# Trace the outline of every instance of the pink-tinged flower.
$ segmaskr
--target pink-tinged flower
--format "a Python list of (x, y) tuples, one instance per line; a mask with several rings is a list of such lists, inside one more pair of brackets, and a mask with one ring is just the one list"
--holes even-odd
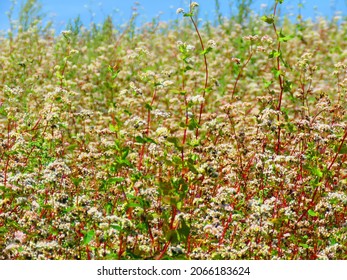
[(14, 234), (14, 239), (19, 241), (20, 243), (24, 243), (26, 239), (26, 234), (20, 231), (16, 231)]

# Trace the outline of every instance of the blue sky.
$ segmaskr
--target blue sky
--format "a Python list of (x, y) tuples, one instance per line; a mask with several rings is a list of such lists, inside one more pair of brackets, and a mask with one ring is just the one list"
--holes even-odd
[[(123, 0), (40, 0), (47, 19), (53, 20), (56, 31), (63, 30), (69, 19), (75, 18), (79, 15), (86, 26), (92, 20), (97, 23), (102, 21), (107, 15), (112, 15), (116, 24), (120, 24), (126, 22), (129, 18), (132, 12), (131, 8), (135, 1)], [(137, 0), (141, 4), (138, 8), (139, 17), (138, 18), (138, 23), (149, 21), (160, 14), (162, 20), (177, 19), (176, 9), (180, 7), (185, 8), (187, 7), (188, 0)], [(301, 0), (305, 4), (302, 13), (305, 18), (310, 18), (314, 19), (317, 15), (331, 17), (335, 11), (341, 11), (343, 16), (347, 16), (347, 0)], [(200, 17), (204, 19), (208, 18), (212, 20), (215, 14), (215, 0), (202, 0), (197, 1), (200, 5)], [(11, 7), (11, 0), (0, 0), (0, 30), (5, 30), (9, 27), (6, 13)], [(285, 0), (282, 6), (282, 13), (291, 14), (296, 14), (300, 0)], [(275, 0), (255, 0), (252, 9), (260, 14), (264, 14), (264, 4), (270, 7)], [(230, 14), (230, 9), (229, 2), (235, 2), (237, 1), (219, 0), (221, 5), (221, 9), (226, 16)], [(24, 0), (17, 0), (17, 9)]]

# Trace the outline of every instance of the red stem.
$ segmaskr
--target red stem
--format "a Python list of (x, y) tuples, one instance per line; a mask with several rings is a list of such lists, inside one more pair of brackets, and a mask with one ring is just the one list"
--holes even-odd
[[(200, 33), (196, 24), (192, 16), (190, 16), (190, 18), (193, 24), (197, 34), (199, 38), (200, 43), (203, 53), (204, 57), (205, 73), (205, 80), (203, 96), (205, 99), (205, 96), (208, 84), (208, 78), (209, 76), (207, 59), (206, 55), (204, 52), (205, 49), (204, 46)], [(199, 120), (198, 124), (200, 125), (201, 123), (201, 119), (203, 110), (206, 102), (204, 101), (200, 106), (199, 116)], [(199, 134), (199, 130), (197, 127), (196, 132), (196, 138), (198, 138)]]
[[(277, 55), (276, 62), (277, 60), (277, 64), (278, 78), (280, 88), (280, 92), (279, 96), (278, 101), (277, 111), (281, 111), (282, 100), (283, 96), (284, 89), (282, 76), (280, 73), (281, 68), (280, 63), (280, 55)], [(276, 149), (276, 154), (279, 154), (280, 150), (280, 142), (281, 130), (280, 126), (278, 126), (278, 130), (277, 135), (278, 133)], [(281, 49), (281, 44), (275, 23), (272, 24), (276, 35), (278, 43), (277, 50), (278, 53), (280, 53)], [(276, 2), (274, 8), (273, 16), (275, 17), (276, 15), (276, 11), (278, 2)], [(280, 119), (280, 115), (278, 113), (277, 117), (278, 123)]]
[(233, 89), (231, 97), (233, 100), (234, 94), (235, 94), (237, 85), (241, 77), (241, 73), (242, 74), (245, 67), (246, 67), (253, 55), (253, 51), (251, 51), (249, 56), (247, 60), (242, 66), (236, 79)]
[[(149, 108), (147, 111), (147, 120), (146, 135), (148, 138), (150, 129), (151, 115), (151, 111)], [(144, 142), (141, 149), (139, 162), (138, 169), (141, 169), (144, 155), (145, 149), (145, 144)], [(150, 106), (152, 107), (153, 104), (156, 96), (156, 89), (154, 89)]]
[(344, 135), (342, 140), (341, 141), (340, 145), (335, 155), (328, 168), (329, 171), (336, 160), (340, 152), (345, 141), (347, 137), (347, 126), (346, 126)]

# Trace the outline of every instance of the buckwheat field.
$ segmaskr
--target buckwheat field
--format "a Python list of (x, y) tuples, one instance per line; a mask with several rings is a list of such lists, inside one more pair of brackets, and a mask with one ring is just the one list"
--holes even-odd
[(222, 16), (216, 0), (216, 20), (209, 22), (198, 18), (199, 4), (195, 2), (177, 9), (177, 19), (163, 22), (155, 18), (151, 23), (137, 25), (135, 12), (125, 26), (116, 26), (110, 16), (100, 25), (83, 26), (78, 18), (71, 21), (63, 32), (57, 33), (42, 20), (35, 0), (30, 0), (21, 8), (18, 22), (13, 22), (9, 31), (2, 31), (0, 42), (0, 259), (206, 259), (210, 260), (231, 259), (347, 259), (347, 120), (346, 116), (347, 64), (347, 26), (346, 17), (289, 20), (280, 10), (287, 4), (285, 0), (275, 0), (266, 15), (256, 15), (247, 7), (252, 1), (239, 1), (238, 11), (228, 18)]

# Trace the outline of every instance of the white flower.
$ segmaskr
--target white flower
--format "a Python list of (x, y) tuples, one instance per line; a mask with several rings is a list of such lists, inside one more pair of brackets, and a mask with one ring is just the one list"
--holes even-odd
[(102, 213), (98, 211), (99, 210), (95, 207), (91, 207), (87, 212), (87, 214), (94, 217), (95, 218), (100, 218), (102, 217)]
[(167, 87), (173, 84), (173, 82), (169, 80), (164, 81), (162, 84), (164, 87)]
[(109, 224), (107, 223), (100, 223), (99, 225), (100, 229), (105, 229), (109, 228)]
[(53, 248), (58, 246), (58, 243), (55, 241), (48, 242), (46, 241), (40, 241), (36, 244), (36, 248)]
[(231, 60), (232, 61), (238, 64), (242, 63), (240, 62), (242, 61), (238, 58), (232, 57)]
[(46, 168), (45, 168), (43, 173), (43, 177), (46, 182), (56, 182), (60, 180), (61, 180), (64, 175), (69, 175), (71, 172), (70, 168), (69, 168), (63, 160), (59, 159), (58, 159), (53, 162), (49, 163)]
[(183, 42), (179, 40), (179, 41), (176, 42), (177, 47), (181, 47), (179, 46), (183, 45), (185, 44)]
[(163, 127), (159, 127), (158, 129), (157, 127), (156, 134), (158, 136), (168, 136), (169, 134), (169, 132), (167, 128)]
[(196, 104), (200, 104), (204, 103), (205, 100), (203, 96), (199, 95), (195, 95), (197, 96), (191, 96), (187, 98), (188, 102), (190, 102), (196, 105)]
[(6, 85), (5, 84), (4, 89), (5, 92), (10, 94), (14, 96), (18, 96), (22, 94), (25, 91), (19, 87), (13, 87), (11, 88)]
[(166, 118), (170, 117), (170, 113), (162, 110), (157, 109), (153, 111), (153, 115), (155, 115), (157, 117), (162, 117)]
[(207, 43), (208, 47), (213, 48), (215, 48), (217, 45), (215, 41), (213, 40), (209, 40)]
[(16, 249), (20, 246), (19, 245), (14, 243), (12, 243), (8, 245), (4, 250), (5, 251), (9, 250)]
[(70, 51), (70, 55), (77, 54), (79, 54), (79, 51), (75, 49), (73, 49)]
[(196, 48), (192, 45), (190, 44), (189, 43), (186, 47), (186, 48), (188, 51), (193, 50)]
[(176, 14), (184, 13), (184, 9), (183, 8), (179, 8), (176, 10)]
[(73, 32), (70, 30), (63, 30), (61, 33), (62, 35), (67, 36), (71, 34)]
[(190, 6), (192, 8), (199, 6), (200, 5), (196, 2), (192, 2)]
[(206, 232), (211, 232), (212, 228), (213, 228), (211, 224), (206, 224), (208, 225), (205, 225), (203, 229), (205, 233)]
[(273, 41), (274, 40), (270, 37), (271, 36), (265, 35), (261, 38), (261, 41), (266, 43), (271, 44)]

